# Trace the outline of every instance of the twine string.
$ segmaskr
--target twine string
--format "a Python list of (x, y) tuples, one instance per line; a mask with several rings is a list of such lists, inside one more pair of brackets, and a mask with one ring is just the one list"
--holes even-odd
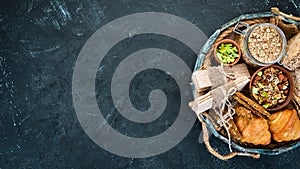
[[(231, 138), (229, 130), (231, 128), (231, 124), (228, 122), (233, 119), (233, 115), (235, 114), (235, 109), (234, 111), (233, 106), (229, 100), (230, 97), (234, 95), (237, 90), (236, 87), (231, 87), (227, 92), (223, 90), (223, 92), (225, 96), (222, 101), (221, 100), (220, 106), (216, 106), (214, 109), (214, 110), (219, 117), (220, 118), (218, 122), (219, 122), (219, 124), (225, 128), (228, 138), (228, 144), (230, 152), (232, 152), (231, 143)], [(225, 106), (227, 106), (227, 111), (223, 116), (223, 111), (225, 110)]]
[(231, 72), (229, 68), (228, 67), (225, 72), (225, 69), (224, 64), (221, 64), (220, 68), (222, 72), (225, 76), (225, 77), (235, 80), (233, 79), (237, 79), (236, 78), (235, 74)]

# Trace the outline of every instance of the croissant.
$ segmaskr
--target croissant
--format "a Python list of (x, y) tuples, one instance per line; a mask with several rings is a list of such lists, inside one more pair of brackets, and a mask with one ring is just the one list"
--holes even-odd
[(250, 113), (252, 112), (244, 107), (239, 107), (235, 109), (236, 111), (237, 117), (236, 115), (235, 120), (237, 127), (241, 133), (242, 137), (241, 141), (246, 143), (250, 143), (256, 145), (268, 145), (271, 141), (271, 134), (269, 131), (269, 126), (267, 120), (263, 118), (259, 117), (255, 117)]
[(281, 111), (275, 113), (271, 115), (269, 120), (270, 130), (272, 134), (273, 139), (278, 142), (287, 141), (296, 140), (300, 138), (300, 121), (297, 113), (295, 109), (291, 110), (288, 109)]

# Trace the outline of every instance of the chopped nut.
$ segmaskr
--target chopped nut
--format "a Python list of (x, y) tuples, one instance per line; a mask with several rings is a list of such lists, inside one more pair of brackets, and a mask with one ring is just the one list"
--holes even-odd
[(264, 63), (268, 63), (273, 62), (280, 56), (282, 49), (282, 40), (280, 35), (278, 31), (274, 28), (270, 26), (258, 26), (251, 32), (249, 37), (248, 40), (248, 47), (249, 51), (254, 58), (260, 62)]

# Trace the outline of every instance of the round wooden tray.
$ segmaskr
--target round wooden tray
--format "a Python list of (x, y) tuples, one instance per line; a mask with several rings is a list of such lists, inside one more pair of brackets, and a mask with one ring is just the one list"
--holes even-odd
[[(242, 15), (224, 24), (221, 28), (216, 30), (209, 38), (200, 51), (195, 64), (194, 72), (199, 69), (203, 67), (207, 67), (216, 66), (213, 60), (213, 45), (219, 41), (225, 38), (231, 38), (232, 34), (229, 33), (234, 31), (233, 30), (236, 25), (241, 22), (245, 22), (250, 25), (258, 23), (269, 22), (273, 19), (280, 17), (285, 23), (292, 24), (299, 28), (299, 18), (288, 15), (281, 12), (276, 8), (272, 8), (272, 12), (268, 12)], [(247, 146), (239, 144), (235, 142), (231, 142), (232, 147), (238, 151), (237, 153), (231, 155), (223, 156), (219, 154), (210, 146), (208, 136), (204, 136), (204, 140), (207, 147), (210, 152), (216, 156), (221, 159), (227, 159), (231, 158), (236, 155), (244, 155), (248, 153), (254, 157), (259, 157), (259, 154), (268, 155), (277, 155), (295, 148), (300, 146), (300, 140), (282, 143), (272, 144), (268, 146)], [(208, 129), (213, 135), (226, 143), (230, 143), (229, 142), (228, 138), (221, 132), (217, 130), (208, 117), (210, 115), (207, 113), (202, 113), (197, 116), (199, 120), (202, 124), (202, 129), (204, 132)], [(198, 93), (195, 89), (194, 85), (192, 83), (192, 88), (193, 94), (195, 99), (203, 93)], [(256, 70), (250, 67), (249, 68), (250, 73)], [(294, 104), (297, 104), (296, 100)]]

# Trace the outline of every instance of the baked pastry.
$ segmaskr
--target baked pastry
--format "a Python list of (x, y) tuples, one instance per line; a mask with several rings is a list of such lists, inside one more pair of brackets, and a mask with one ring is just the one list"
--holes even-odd
[(234, 110), (236, 111), (235, 122), (238, 128), (242, 135), (242, 137), (241, 141), (243, 142), (252, 144), (257, 145), (268, 145), (271, 141), (271, 134), (269, 131), (269, 126), (267, 120), (263, 118), (252, 115), (251, 111), (244, 107), (238, 107)]
[(293, 76), (294, 86), (294, 92), (298, 98), (299, 96), (300, 98), (300, 68), (298, 68), (293, 72), (291, 72), (292, 78)]
[(300, 52), (300, 33), (298, 33), (298, 34), (294, 36), (288, 41), (286, 49), (286, 54), (289, 56), (283, 60), (283, 65), (290, 69), (290, 70), (294, 70), (299, 67), (300, 67), (300, 58), (299, 60)]
[(272, 138), (276, 141), (278, 142), (287, 141), (296, 140), (300, 138), (300, 121), (297, 113), (295, 109), (291, 110), (287, 109), (286, 110), (280, 111), (271, 115), (269, 120), (270, 130), (272, 134)]

